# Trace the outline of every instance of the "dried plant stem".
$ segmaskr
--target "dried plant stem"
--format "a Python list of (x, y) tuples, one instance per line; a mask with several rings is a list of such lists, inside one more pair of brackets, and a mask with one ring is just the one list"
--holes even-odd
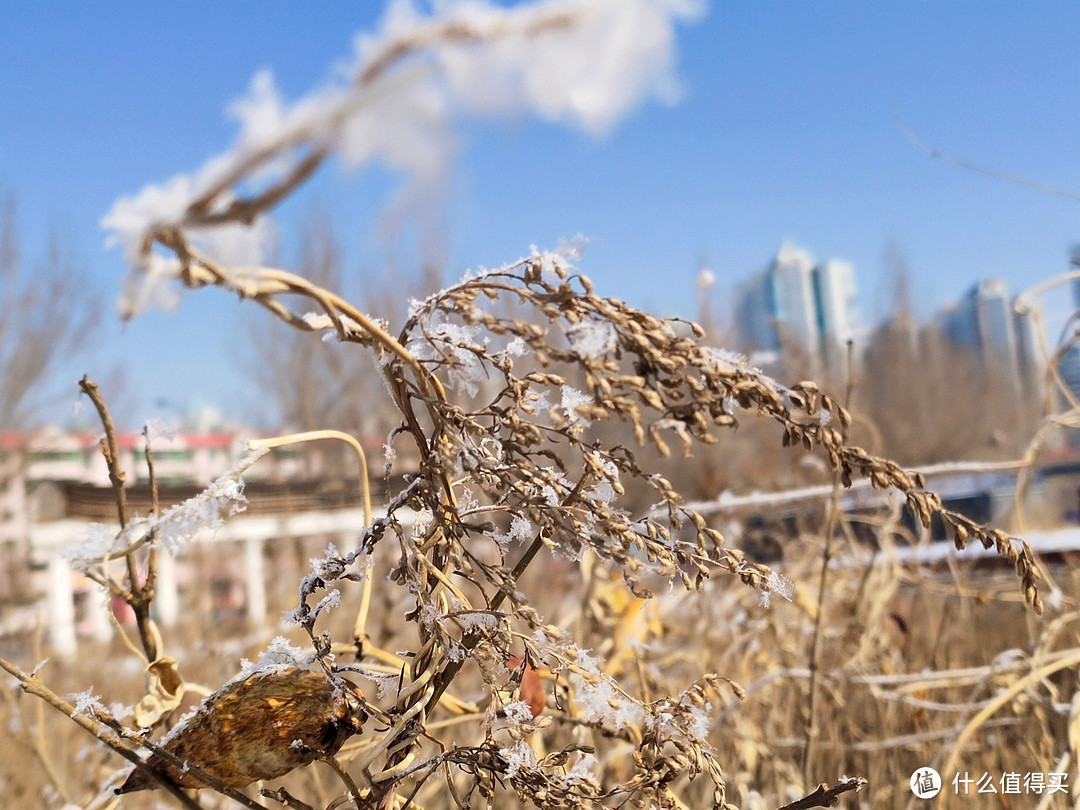
[(364, 526), (370, 526), (372, 518), (372, 505), (368, 466), (364, 449), (358, 440), (350, 434), (337, 430), (323, 429), (263, 439), (252, 440), (248, 443), (250, 448), (254, 449), (273, 448), (314, 441), (332, 439), (344, 442), (355, 452), (360, 466), (360, 474), (361, 494), (364, 513)]
[[(833, 484), (824, 530), (824, 541), (817, 595), (817, 607), (814, 619), (809, 666), (810, 675), (808, 687), (808, 720), (805, 746), (803, 750), (801, 768), (805, 785), (811, 783), (810, 765), (813, 748), (818, 732), (818, 690), (817, 685), (823, 637), (821, 631), (823, 621), (829, 569), (833, 553), (833, 546), (840, 509), (840, 498), (842, 483), (839, 471), (834, 471)], [(850, 412), (856, 382), (854, 375), (853, 341), (849, 340), (847, 344), (847, 360), (848, 380), (846, 388), (844, 408)]]
[[(451, 661), (446, 667), (441, 676), (428, 705), (429, 712), (439, 703), (443, 694), (464, 663), (464, 659), (460, 661)], [(512, 581), (516, 581), (521, 576), (543, 546), (543, 531), (534, 537), (529, 546), (523, 553), (517, 562), (511, 574)], [(490, 610), (497, 611), (507, 597), (507, 591), (503, 588), (492, 597)], [(474, 637), (467, 637), (462, 642), (463, 647), (470, 650), (477, 643), (478, 639)], [(564, 505), (568, 506), (572, 501), (572, 496), (576, 495), (581, 481), (571, 494)]]
[(859, 790), (868, 782), (864, 779), (858, 778), (845, 780), (831, 787), (823, 782), (814, 792), (794, 802), (783, 806), (778, 810), (806, 810), (817, 807), (832, 807), (836, 805), (841, 794), (854, 790)]
[[(71, 798), (66, 786), (51, 759), (44, 735), (45, 731), (42, 704), (39, 700), (35, 706), (38, 713), (37, 734), (27, 728), (20, 709), (5, 687), (0, 692), (0, 697), (11, 712), (19, 714), (22, 726), (26, 733), (26, 743), (43, 768), (50, 783), (65, 802), (70, 802)], [(12, 736), (18, 737), (18, 732), (13, 732)]]
[(1036, 477), (1036, 463), (1047, 442), (1047, 438), (1053, 431), (1069, 427), (1075, 428), (1080, 426), (1080, 403), (1077, 406), (1062, 414), (1054, 415), (1045, 419), (1036, 430), (1025, 449), (1022, 466), (1020, 466), (1013, 495), (1013, 511), (1017, 518), (1020, 531), (1024, 528), (1023, 510), (1022, 506)]
[[(79, 386), (92, 402), (103, 425), (105, 436), (102, 442), (102, 451), (106, 461), (110, 481), (114, 491), (120, 528), (126, 527), (129, 519), (125, 491), (126, 474), (120, 465), (115, 426), (97, 383), (84, 376), (79, 382)], [(137, 563), (132, 549), (124, 555), (127, 569), (128, 589), (119, 591), (132, 610), (147, 661), (155, 661), (160, 655), (157, 645), (158, 636), (151, 627), (152, 621), (149, 608), (153, 595), (153, 582), (150, 573), (145, 581), (140, 582)], [(107, 562), (103, 575), (108, 580)]]
[[(151, 498), (150, 515), (154, 517), (160, 515), (159, 492), (150, 437), (149, 426), (144, 426), (143, 432), (145, 457)], [(155, 591), (157, 574), (158, 549), (156, 544), (157, 528), (151, 530), (150, 546), (147, 562), (147, 573), (141, 589), (149, 602)]]
[[(816, 750), (827, 750), (842, 754), (854, 752), (865, 753), (873, 753), (908, 748), (926, 742), (953, 739), (963, 730), (964, 725), (957, 725), (935, 730), (912, 734), (900, 735), (877, 740), (856, 742), (840, 741), (831, 742), (819, 741), (816, 746)], [(768, 743), (771, 747), (802, 750), (805, 745), (805, 737), (790, 737), (788, 738), (769, 738)], [(1018, 725), (1019, 719), (1011, 717), (985, 721), (982, 728), (1006, 728)], [(758, 735), (737, 734), (732, 736), (738, 739), (760, 742), (762, 738)]]
[(363, 807), (363, 800), (361, 792), (356, 783), (334, 756), (327, 756), (322, 759), (335, 773), (345, 786), (353, 800), (357, 808)]
[(291, 810), (316, 810), (316, 808), (300, 800), (293, 796), (284, 788), (272, 790), (263, 787), (260, 791), (260, 795), (265, 798), (273, 799)]
[[(380, 83), (396, 65), (414, 55), (444, 43), (491, 41), (515, 35), (535, 37), (573, 24), (573, 14), (557, 8), (550, 12), (536, 16), (525, 25), (504, 24), (476, 28), (460, 20), (434, 21), (386, 41), (367, 61), (366, 66), (352, 79), (354, 89), (322, 120), (300, 122), (244, 157), (188, 207), (182, 219), (172, 227), (178, 228), (215, 226), (233, 222), (250, 224), (261, 214), (269, 210), (309, 179), (331, 152), (326, 144), (312, 145), (327, 132), (339, 129), (356, 110), (373, 102), (375, 93), (392, 89), (389, 82)], [(269, 163), (306, 146), (309, 150), (281, 178), (254, 196), (245, 197), (235, 188)], [(222, 198), (226, 196), (232, 196), (223, 206)], [(144, 249), (150, 250), (148, 238)]]
[[(770, 419), (783, 429), (783, 445), (822, 451), (833, 473), (821, 564), (808, 665), (809, 706), (801, 764), (804, 789), (819, 781), (811, 779), (827, 687), (856, 681), (830, 669), (825, 600), (842, 598), (830, 566), (835, 544), (854, 535), (841, 516), (841, 489), (862, 476), (877, 490), (896, 490), (924, 528), (940, 517), (959, 550), (976, 540), (1014, 565), (1026, 600), (1041, 613), (1034, 553), (1022, 541), (949, 510), (920, 475), (847, 442), (854, 379), (849, 375), (846, 409), (812, 382), (782, 385), (735, 353), (704, 345), (700, 327), (652, 317), (614, 299), (597, 296), (587, 278), (572, 272), (573, 245), (483, 272), (411, 305), (397, 335), (328, 289), (282, 269), (231, 270), (195, 247), (203, 236), (191, 229), (252, 222), (306, 181), (336, 145), (350, 114), (394, 87), (393, 65), (432, 46), (536, 35), (574, 24), (576, 6), (557, 4), (525, 17), (496, 17), (486, 28), (460, 21), (413, 27), (369, 55), (349, 91), (330, 97), (317, 118), (292, 118), (274, 137), (234, 157), (178, 216), (175, 208), (127, 243), (137, 254), (135, 271), (176, 276), (191, 289), (214, 285), (252, 300), (290, 327), (325, 334), (373, 351), (401, 420), (393, 433), (408, 432), (419, 451), (419, 465), (377, 518), (372, 517), (366, 460), (358, 441), (337, 432), (321, 431), (251, 443), (258, 450), (326, 437), (348, 441), (360, 457), (366, 527), (352, 550), (328, 549), (301, 581), (294, 618), (313, 642), (315, 659), (331, 678), (353, 671), (379, 684), (381, 706), (367, 711), (370, 722), (342, 760), (326, 759), (348, 789), (325, 806), (383, 810), (426, 797), (425, 780), (444, 768), (450, 804), (495, 807), (501, 790), (551, 810), (614, 805), (728, 808), (726, 779), (706, 721), (720, 676), (706, 675), (676, 698), (653, 673), (664, 666), (641, 652), (638, 688), (616, 681), (640, 600), (665, 580), (696, 591), (716, 572), (731, 573), (752, 589), (788, 593), (778, 574), (733, 547), (655, 470), (653, 452), (667, 458), (673, 437), (688, 457), (746, 418)], [(590, 555), (623, 575), (627, 587), (593, 584), (577, 632), (547, 624), (521, 579), (544, 547), (573, 556)], [(379, 544), (396, 546), (387, 581), (404, 590), (405, 621), (417, 637), (396, 657), (367, 642), (374, 553)], [(315, 625), (339, 600), (345, 583), (362, 583), (351, 648)], [(830, 806), (864, 779), (821, 786), (784, 810)], [(485, 712), (447, 695), (482, 680)], [(524, 671), (553, 682), (552, 694), (526, 700)], [(862, 606), (877, 582), (875, 567), (853, 589)], [(316, 807), (280, 791), (262, 794), (297, 810)], [(860, 646), (858, 664), (876, 665), (881, 644)], [(280, 158), (285, 168), (266, 182), (252, 173)], [(608, 769), (602, 749), (613, 742), (625, 762)], [(337, 666), (331, 652), (352, 651), (359, 663)], [(881, 713), (904, 714), (907, 706), (879, 700)], [(463, 716), (429, 724), (439, 706)], [(599, 772), (582, 767), (586, 753), (598, 752)], [(885, 610), (884, 595), (870, 609), (876, 622)], [(286, 306), (297, 298), (315, 313)], [(132, 600), (141, 593), (132, 567)], [(506, 665), (523, 651), (521, 670)]]
[[(1062, 754), (1054, 765), (1051, 772), (1060, 773), (1066, 772), (1073, 753), (1067, 748)], [(1056, 797), (1056, 793), (1047, 790), (1033, 810), (1047, 810)], [(1074, 799), (1074, 809), (1076, 804)]]
[(79, 382), (79, 387), (89, 398), (97, 411), (105, 432), (102, 447), (108, 470), (108, 474), (114, 493), (120, 527), (125, 528), (128, 518), (125, 488), (126, 474), (119, 465), (119, 454), (114, 423), (100, 392), (98, 384), (85, 376)]
[(266, 807), (227, 785), (194, 763), (182, 761), (167, 749), (151, 742), (142, 735), (127, 728), (108, 714), (95, 711), (92, 718), (85, 713), (78, 712), (76, 707), (53, 692), (34, 674), (27, 674), (16, 665), (0, 657), (0, 668), (15, 677), (23, 691), (33, 695), (62, 713), (118, 754), (152, 777), (154, 781), (178, 798), (187, 807), (197, 810), (201, 810), (201, 805), (188, 797), (183, 790), (140, 757), (135, 751), (125, 745), (125, 741), (131, 744), (149, 749), (152, 753), (173, 767), (182, 770), (208, 787), (232, 799), (250, 810), (267, 810)]
[[(344, 298), (313, 283), (301, 276), (278, 269), (263, 268), (259, 271), (257, 278), (265, 286), (257, 287), (257, 301), (280, 315), (276, 308), (267, 304), (279, 304), (273, 296), (283, 293), (300, 293), (320, 303), (343, 339), (358, 326), (382, 347), (393, 354), (413, 372), (423, 395), (445, 400), (446, 395), (440, 382), (424, 369), (410, 352), (371, 318), (356, 308)], [(355, 323), (346, 326), (342, 317), (350, 319)]]
[(315, 284), (302, 276), (274, 268), (258, 268), (242, 279), (232, 280), (228, 271), (190, 245), (178, 228), (155, 232), (155, 241), (174, 252), (183, 264), (183, 279), (186, 285), (194, 288), (210, 285), (233, 287), (242, 295), (255, 301), (289, 324), (304, 331), (313, 331), (313, 327), (303, 318), (296, 315), (278, 300), (277, 296), (285, 294), (299, 295), (315, 301), (329, 318), (340, 340), (355, 342), (360, 335), (364, 335), (395, 356), (414, 374), (422, 396), (446, 402), (446, 395), (441, 382), (422, 367), (412, 354), (377, 323), (338, 295)]
[(824, 530), (824, 546), (822, 550), (821, 569), (819, 577), (816, 609), (814, 620), (809, 663), (808, 704), (808, 719), (801, 768), (805, 785), (812, 782), (809, 771), (812, 751), (818, 730), (818, 682), (820, 658), (823, 639), (821, 631), (823, 619), (829, 567), (832, 559), (835, 528), (839, 504), (840, 480), (836, 472), (833, 495), (829, 503), (828, 516)]
[(1048, 676), (1063, 669), (1080, 665), (1080, 650), (1073, 650), (1072, 654), (1058, 660), (1035, 669), (1027, 675), (1019, 679), (993, 698), (987, 705), (972, 718), (951, 747), (950, 754), (941, 773), (952, 773), (963, 750), (973, 734), (986, 720), (1030, 686), (1044, 680)]
[[(978, 667), (910, 673), (849, 675), (833, 674), (828, 675), (828, 683), (847, 684), (869, 687), (885, 699), (907, 700), (907, 693), (921, 693), (936, 689), (948, 689), (985, 683), (990, 679), (1032, 667), (1032, 662), (1024, 657), (1004, 664), (994, 664)], [(807, 668), (787, 668), (776, 670), (746, 685), (744, 689), (746, 700), (775, 683), (790, 679), (809, 679), (811, 671)], [(1080, 654), (1080, 648), (1071, 648), (1044, 655), (1037, 666), (1046, 666)], [(721, 721), (737, 711), (742, 704), (733, 704), (718, 715)], [(983, 709), (987, 703), (972, 705), (972, 709)]]
[(373, 572), (373, 563), (369, 558), (361, 585), (361, 598), (353, 628), (353, 642), (359, 652), (363, 653), (366, 649), (368, 636), (366, 630), (367, 621), (370, 610), (373, 586), (371, 579)]
[[(191, 246), (179, 228), (156, 229), (147, 247), (154, 241), (174, 252), (182, 264), (181, 277), (186, 285), (193, 288), (215, 285), (233, 289), (243, 297), (250, 298), (290, 325), (303, 331), (313, 331), (317, 328), (284, 305), (277, 297), (286, 294), (303, 296), (317, 303), (328, 318), (338, 338), (342, 341), (374, 345), (393, 356), (401, 365), (396, 368), (391, 364), (382, 364), (382, 369), (397, 408), (404, 418), (422, 459), (427, 459), (431, 452), (426, 434), (419, 422), (412, 405), (414, 396), (404, 379), (399, 374), (402, 368), (408, 369), (415, 381), (417, 398), (423, 403), (433, 424), (440, 424), (439, 407), (447, 405), (447, 396), (442, 382), (379, 324), (339, 296), (299, 275), (272, 268), (260, 268), (240, 278), (233, 278), (226, 269)], [(448, 503), (454, 505), (455, 497), (449, 480), (442, 474), (440, 483)]]

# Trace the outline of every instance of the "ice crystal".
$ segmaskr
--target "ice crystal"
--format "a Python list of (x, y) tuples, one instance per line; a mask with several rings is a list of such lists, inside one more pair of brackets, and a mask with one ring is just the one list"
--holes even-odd
[(772, 593), (776, 593), (787, 601), (791, 602), (794, 591), (794, 583), (790, 580), (774, 571), (770, 573), (766, 589), (761, 592), (760, 601), (760, 606), (767, 609), (770, 605)]
[(512, 778), (523, 769), (534, 769), (538, 764), (536, 754), (526, 741), (520, 739), (512, 745), (499, 751), (507, 763), (506, 777)]
[(617, 345), (617, 337), (614, 326), (608, 321), (581, 321), (567, 330), (567, 336), (573, 349), (582, 357), (589, 360), (599, 361), (613, 353)]
[(282, 636), (277, 636), (254, 663), (246, 659), (241, 659), (241, 671), (233, 680), (243, 680), (253, 674), (261, 672), (279, 672), (287, 669), (307, 667), (312, 658), (298, 647), (292, 644)]
[(73, 701), (72, 716), (83, 715), (87, 715), (92, 716), (99, 712), (104, 713), (105, 709), (103, 705), (100, 701), (100, 695), (93, 695), (93, 688), (92, 686), (82, 692), (72, 694), (68, 696), (69, 701)]

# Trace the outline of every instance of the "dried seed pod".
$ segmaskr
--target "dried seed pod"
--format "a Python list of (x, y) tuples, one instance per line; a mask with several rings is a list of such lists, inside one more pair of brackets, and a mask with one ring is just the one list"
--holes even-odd
[[(320, 757), (336, 753), (348, 737), (359, 732), (366, 717), (361, 692), (350, 685), (334, 685), (323, 672), (293, 668), (257, 671), (244, 679), (232, 681), (204, 700), (195, 713), (163, 739), (162, 748), (184, 762), (196, 766), (231, 788), (241, 788), (255, 781), (277, 778)], [(197, 788), (205, 786), (188, 773), (164, 761), (158, 754), (151, 755), (147, 763), (182, 787)], [(116, 793), (125, 793), (160, 787), (142, 768), (132, 772)]]

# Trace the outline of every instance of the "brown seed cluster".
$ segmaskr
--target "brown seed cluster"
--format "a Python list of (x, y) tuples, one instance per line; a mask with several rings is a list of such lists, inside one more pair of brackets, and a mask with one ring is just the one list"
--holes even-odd
[[(260, 671), (230, 683), (203, 701), (195, 714), (168, 736), (161, 747), (183, 762), (197, 767), (229, 787), (240, 788), (258, 780), (274, 779), (316, 759), (336, 753), (348, 737), (359, 732), (365, 717), (360, 692), (346, 685), (333, 684), (323, 672), (292, 668), (281, 671)], [(172, 765), (155, 752), (146, 763), (185, 789), (205, 786), (191, 774)], [(136, 769), (116, 792), (125, 793), (160, 787), (143, 769)]]

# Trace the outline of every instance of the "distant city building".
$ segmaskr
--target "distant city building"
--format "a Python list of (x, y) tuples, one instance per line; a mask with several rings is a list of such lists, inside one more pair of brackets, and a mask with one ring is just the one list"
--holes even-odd
[(811, 274), (814, 263), (812, 256), (785, 242), (769, 267), (739, 287), (736, 293), (735, 319), (740, 339), (745, 347), (752, 350), (779, 351), (786, 339), (804, 345), (815, 345), (817, 341), (816, 318), (813, 311)]
[(1046, 384), (1046, 360), (1039, 339), (1039, 323), (1031, 312), (1015, 312), (1014, 317), (1014, 326), (1016, 334), (1016, 344), (1021, 386), (1042, 395)]
[(848, 341), (854, 337), (859, 325), (854, 268), (849, 262), (834, 259), (816, 267), (813, 272), (816, 310), (821, 353), (826, 365), (833, 368), (841, 367), (845, 360)]
[(1080, 401), (1080, 345), (1073, 345), (1062, 355), (1058, 367), (1058, 372), (1063, 382), (1073, 396)]
[(954, 345), (974, 351), (985, 369), (998, 372), (1011, 384), (1019, 388), (1041, 388), (1045, 365), (1037, 344), (1037, 326), (1031, 314), (1015, 312), (1014, 299), (1002, 281), (994, 279), (979, 281), (958, 301), (941, 310), (935, 318), (935, 324)]
[(847, 343), (858, 327), (854, 270), (849, 263), (833, 259), (821, 265), (807, 252), (785, 242), (772, 263), (763, 271), (737, 288), (734, 312), (735, 322), (741, 345), (750, 352), (774, 356), (803, 351), (813, 371), (842, 369)]
[(1016, 351), (1014, 332), (1011, 328), (1011, 311), (1008, 290), (1001, 281), (992, 279), (982, 281), (973, 286), (960, 300), (945, 307), (937, 314), (936, 323), (954, 345), (979, 353), (983, 360), (991, 362), (1005, 360), (1015, 367)]

